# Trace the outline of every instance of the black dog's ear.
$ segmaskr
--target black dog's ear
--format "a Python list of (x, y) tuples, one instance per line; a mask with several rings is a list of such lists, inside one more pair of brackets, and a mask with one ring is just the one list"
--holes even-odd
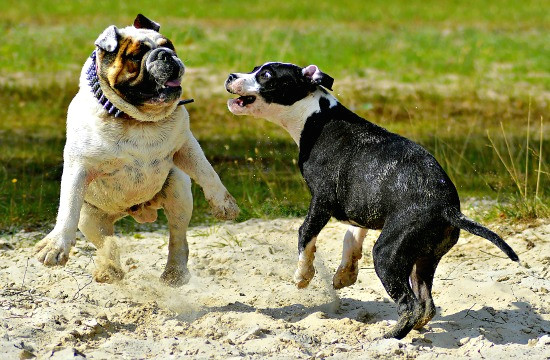
[(149, 19), (143, 15), (139, 13), (134, 21), (134, 22), (133, 26), (138, 29), (149, 29), (158, 32), (160, 28), (160, 24), (156, 22)]
[(96, 46), (108, 52), (113, 52), (117, 49), (118, 45), (119, 38), (120, 36), (117, 27), (113, 25), (111, 25), (102, 32), (95, 42)]
[(307, 78), (313, 83), (317, 85), (320, 85), (332, 91), (332, 86), (335, 80), (330, 76), (320, 71), (316, 65), (310, 65), (302, 69), (302, 74)]

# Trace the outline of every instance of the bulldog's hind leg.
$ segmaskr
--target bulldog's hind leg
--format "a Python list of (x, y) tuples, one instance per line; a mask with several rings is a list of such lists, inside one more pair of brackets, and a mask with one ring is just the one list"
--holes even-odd
[(338, 289), (354, 284), (357, 280), (359, 269), (358, 261), (362, 258), (362, 245), (367, 232), (367, 230), (360, 227), (350, 226), (347, 231), (344, 238), (343, 245), (342, 261), (333, 278), (333, 288)]
[(164, 272), (161, 276), (161, 280), (169, 286), (178, 287), (184, 285), (189, 281), (190, 275), (187, 266), (189, 250), (186, 235), (189, 222), (191, 217), (193, 206), (191, 187), (191, 181), (188, 175), (175, 166), (171, 171), (169, 176), (161, 192), (158, 196), (165, 211), (169, 226), (169, 242), (168, 257)]
[(78, 227), (88, 240), (96, 246), (97, 252), (96, 268), (93, 273), (94, 280), (101, 283), (111, 283), (120, 280), (125, 276), (120, 264), (120, 255), (116, 241), (116, 237), (113, 236), (114, 230), (114, 222), (121, 216), (112, 215), (108, 214), (97, 208), (87, 203), (84, 203), (81, 210)]

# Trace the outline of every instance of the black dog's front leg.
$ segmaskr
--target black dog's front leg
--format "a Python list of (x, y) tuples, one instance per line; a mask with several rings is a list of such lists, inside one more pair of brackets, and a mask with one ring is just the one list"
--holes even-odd
[(331, 216), (328, 206), (314, 198), (311, 202), (307, 215), (299, 230), (298, 250), (299, 256), (298, 265), (294, 275), (294, 281), (298, 288), (306, 288), (316, 272), (315, 271), (313, 264), (316, 249), (315, 245), (317, 236), (321, 230), (329, 220)]

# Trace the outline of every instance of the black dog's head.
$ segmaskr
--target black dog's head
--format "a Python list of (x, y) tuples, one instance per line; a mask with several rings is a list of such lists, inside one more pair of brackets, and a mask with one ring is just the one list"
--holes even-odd
[(317, 66), (312, 65), (302, 68), (294, 64), (274, 62), (270, 62), (261, 66), (257, 66), (249, 73), (231, 73), (225, 83), (226, 90), (240, 97), (228, 100), (228, 107), (231, 112), (237, 115), (252, 115), (258, 117), (265, 117), (270, 106), (274, 104), (285, 106), (290, 106), (303, 99), (316, 90), (320, 85), (331, 90), (334, 79), (319, 70)]

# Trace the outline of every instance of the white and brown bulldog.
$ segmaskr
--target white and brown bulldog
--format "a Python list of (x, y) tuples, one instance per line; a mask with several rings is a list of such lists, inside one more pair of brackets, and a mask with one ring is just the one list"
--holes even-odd
[(35, 246), (38, 260), (48, 266), (66, 264), (78, 228), (104, 255), (93, 277), (99, 282), (110, 282), (124, 277), (113, 236), (115, 222), (129, 214), (140, 223), (156, 221), (157, 209), (163, 208), (169, 223), (169, 240), (168, 259), (161, 280), (172, 286), (180, 286), (188, 281), (189, 273), (187, 268), (188, 252), (186, 232), (192, 211), (191, 176), (202, 188), (216, 218), (233, 219), (240, 213), (237, 204), (221, 182), (190, 130), (188, 113), (183, 106), (179, 106), (184, 65), (177, 56), (173, 44), (158, 32), (159, 25), (140, 14), (131, 26), (120, 29), (110, 25), (95, 41), (96, 49), (84, 65), (80, 79), (80, 89), (69, 106), (67, 122), (67, 138), (64, 150), (64, 168), (61, 183), (60, 203), (55, 228)]

